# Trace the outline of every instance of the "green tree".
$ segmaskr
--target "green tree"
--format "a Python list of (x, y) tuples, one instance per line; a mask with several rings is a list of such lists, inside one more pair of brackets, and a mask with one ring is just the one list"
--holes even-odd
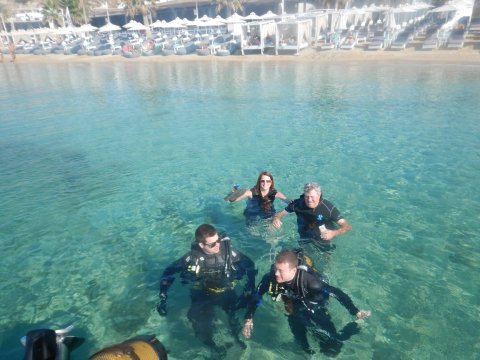
[(52, 23), (55, 25), (59, 26), (63, 25), (63, 22), (61, 14), (61, 8), (60, 1), (58, 0), (45, 0), (44, 3), (42, 10), (44, 24), (48, 24)]
[[(150, 23), (149, 20), (148, 16), (150, 12), (150, 10), (149, 6), (145, 5), (145, 4), (144, 0), (126, 0), (125, 2), (127, 14), (129, 17), (134, 18), (136, 14), (141, 14), (143, 18), (143, 24), (148, 27)], [(147, 33), (149, 34), (149, 32), (147, 29)]]
[(66, 12), (66, 8), (68, 8), (72, 21), (75, 25), (83, 24), (84, 20), (83, 7), (81, 6), (81, 2), (85, 2), (87, 0), (59, 0), (60, 7), (61, 7), (64, 13)]
[(87, 14), (89, 14), (91, 9), (89, 0), (79, 0), (79, 6), (81, 10), (82, 16), (82, 23), (87, 24), (89, 21), (89, 15), (87, 18)]
[(233, 13), (240, 11), (243, 11), (244, 7), (243, 6), (243, 0), (216, 0), (216, 13), (218, 14), (224, 8), (226, 9), (227, 15), (228, 16), (229, 16)]

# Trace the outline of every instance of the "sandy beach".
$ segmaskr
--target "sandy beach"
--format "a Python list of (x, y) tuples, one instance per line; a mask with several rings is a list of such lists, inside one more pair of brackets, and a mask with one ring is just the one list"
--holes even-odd
[[(302, 62), (308, 61), (315, 62), (408, 62), (436, 64), (465, 64), (480, 65), (480, 51), (476, 43), (457, 50), (441, 50), (423, 51), (410, 47), (401, 51), (382, 50), (378, 51), (369, 51), (359, 48), (352, 50), (332, 50), (318, 51), (312, 48), (303, 50), (299, 55), (263, 55), (257, 54), (222, 56), (199, 56), (195, 54), (166, 56), (158, 55), (146, 57), (128, 58), (118, 55), (91, 56), (85, 55), (59, 55), (51, 54), (45, 55), (17, 54), (16, 63), (65, 63), (86, 62), (90, 63), (97, 62), (130, 62), (134, 63), (151, 62), (171, 62), (226, 61), (255, 62), (273, 61)], [(4, 54), (4, 65), (10, 63), (10, 55)]]

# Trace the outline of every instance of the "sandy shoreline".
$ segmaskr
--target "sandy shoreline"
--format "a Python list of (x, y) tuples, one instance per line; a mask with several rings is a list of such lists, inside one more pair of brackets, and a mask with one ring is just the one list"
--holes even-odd
[[(423, 51), (410, 48), (400, 51), (367, 51), (362, 49), (318, 51), (314, 49), (305, 49), (298, 56), (292, 55), (271, 55), (249, 54), (244, 56), (234, 55), (223, 57), (211, 55), (207, 56), (200, 56), (192, 54), (182, 56), (176, 55), (166, 56), (158, 55), (146, 57), (128, 58), (118, 55), (91, 56), (83, 55), (31, 55), (17, 54), (16, 63), (69, 63), (86, 62), (90, 63), (101, 62), (129, 62), (133, 63), (152, 62), (184, 62), (215, 61), (222, 62), (226, 61), (255, 62), (271, 61), (277, 62), (394, 62), (444, 64), (463, 64), (480, 65), (480, 50), (471, 46), (456, 50), (443, 50)], [(4, 65), (10, 63), (10, 55), (4, 54)]]

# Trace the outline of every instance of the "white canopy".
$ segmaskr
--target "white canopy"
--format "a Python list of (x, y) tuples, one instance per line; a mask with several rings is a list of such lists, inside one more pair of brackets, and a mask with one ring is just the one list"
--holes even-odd
[(251, 12), (249, 15), (244, 17), (243, 19), (248, 21), (252, 21), (261, 20), (263, 19), (259, 16), (254, 13), (256, 12)]
[(162, 28), (163, 26), (166, 22), (164, 21), (161, 22), (161, 21), (157, 19), (157, 20), (153, 23), (149, 25), (153, 28)]
[(223, 23), (228, 24), (240, 24), (245, 23), (245, 19), (244, 21), (240, 16), (235, 17), (231, 16), (223, 21), (225, 22)]
[(178, 17), (175, 18), (175, 19), (167, 23), (169, 26), (166, 27), (173, 28), (185, 28), (184, 21)]
[(85, 25), (81, 25), (79, 29), (80, 30), (84, 32), (92, 32), (98, 30), (98, 28), (90, 24), (83, 24)]
[(201, 21), (209, 21), (213, 19), (209, 17), (205, 14), (200, 18), (198, 19)]
[(265, 20), (270, 19), (275, 19), (279, 17), (279, 16), (274, 13), (273, 12), (269, 10), (268, 12), (261, 16), (261, 18)]
[(109, 22), (107, 24), (99, 28), (99, 32), (108, 32), (121, 30), (121, 27), (116, 25)]
[(148, 28), (148, 27), (142, 24), (137, 22), (136, 24), (130, 26), (127, 30), (130, 31), (138, 31), (147, 30)]
[(123, 28), (130, 29), (131, 27), (136, 25), (139, 24), (138, 22), (132, 19), (133, 20), (130, 20), (127, 24), (123, 25)]

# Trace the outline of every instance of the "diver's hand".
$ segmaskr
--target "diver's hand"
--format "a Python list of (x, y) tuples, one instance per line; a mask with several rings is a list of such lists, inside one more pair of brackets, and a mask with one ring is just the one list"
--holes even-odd
[(362, 319), (370, 316), (371, 315), (371, 311), (369, 310), (360, 310), (356, 315), (356, 316), (358, 319)]
[(282, 225), (282, 223), (278, 217), (274, 216), (273, 215), (272, 223), (275, 228), (280, 228)]
[(320, 234), (321, 239), (325, 241), (329, 241), (333, 239), (334, 238), (336, 234), (334, 230), (324, 229), (326, 230), (321, 231)]
[(160, 302), (157, 304), (156, 309), (160, 316), (166, 316), (167, 314), (166, 306), (167, 304), (167, 297), (165, 294), (161, 294), (160, 297)]
[(253, 333), (253, 319), (246, 319), (242, 330), (242, 333), (246, 339), (250, 338), (252, 333)]

